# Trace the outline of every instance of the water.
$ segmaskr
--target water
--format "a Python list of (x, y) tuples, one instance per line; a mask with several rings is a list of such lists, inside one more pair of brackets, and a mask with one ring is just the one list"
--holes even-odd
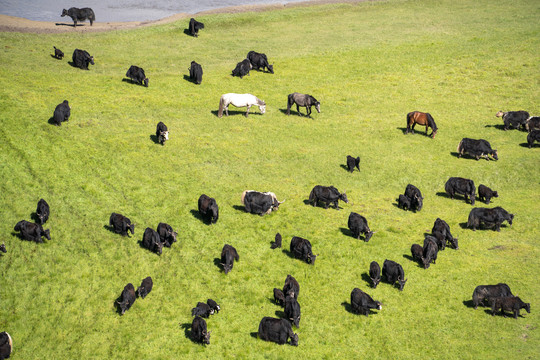
[(177, 13), (183, 13), (194, 14), (198, 12), (232, 6), (264, 4), (281, 4), (304, 1), (304, 0), (179, 0), (55, 0), (0, 0), (0, 14), (15, 16), (38, 21), (59, 22), (72, 21), (68, 18), (60, 16), (64, 8), (76, 7), (80, 8), (91, 7), (96, 15), (96, 22), (117, 22), (136, 21), (155, 20), (170, 16)]

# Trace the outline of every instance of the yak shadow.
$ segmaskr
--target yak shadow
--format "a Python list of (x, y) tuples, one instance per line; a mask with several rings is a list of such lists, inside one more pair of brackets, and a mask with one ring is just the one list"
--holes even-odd
[(232, 205), (233, 209), (238, 210), (236, 211), (247, 212), (246, 208), (244, 207), (246, 206), (240, 205)]
[(145, 85), (140, 84), (140, 83), (133, 80), (129, 78), (124, 78), (123, 77), (122, 82), (125, 82), (131, 84), (143, 86)]
[(504, 124), (497, 124), (493, 125), (489, 124), (484, 126), (487, 128), (488, 127), (493, 127), (499, 130), (503, 130), (504, 132)]
[(348, 172), (349, 172), (349, 169), (347, 165), (341, 164), (340, 167)]
[(286, 249), (283, 249), (282, 252), (288, 256), (290, 258), (295, 259), (295, 257), (293, 253)]
[[(473, 159), (479, 161), (480, 159), (477, 160), (476, 157), (473, 156), (468, 154), (464, 154), (460, 156), (462, 157), (461, 158), (468, 159)], [(460, 155), (459, 153), (455, 152), (450, 152), (451, 155), (457, 158), (459, 158), (458, 156)], [(488, 161), (492, 161), (487, 159), (486, 159)]]
[[(188, 75), (185, 75), (184, 73), (183, 78), (184, 80), (192, 83), (197, 85), (201, 85), (199, 84), (197, 84), (196, 80), (192, 78)], [(217, 110), (216, 113), (217, 115)]]
[(252, 332), (251, 331), (250, 336), (256, 339), (258, 339), (258, 332)]
[(449, 195), (445, 192), (437, 192), (436, 195), (441, 197), (448, 198), (450, 199), (450, 195)]
[(38, 217), (36, 212), (32, 212), (30, 218), (31, 216), (32, 221), (33, 219), (35, 223), (38, 223), (40, 221), (39, 217)]
[(351, 230), (347, 228), (341, 227), (340, 230), (342, 234), (348, 237), (353, 237), (354, 239), (354, 235)]
[(150, 135), (150, 139), (156, 144), (160, 144), (160, 143), (157, 136), (153, 134), (154, 135)]
[(309, 199), (305, 199), (307, 200), (303, 200), (303, 203), (306, 205), (312, 205)]
[(114, 234), (119, 234), (117, 233), (116, 233), (113, 226), (108, 225), (104, 225), (103, 228), (109, 231)]
[(218, 267), (220, 271), (223, 271), (223, 265), (221, 263), (221, 258), (214, 258), (213, 263), (214, 261), (214, 265)]
[[(518, 145), (524, 148), (529, 148), (529, 144), (527, 143), (521, 143)], [(532, 146), (533, 147), (531, 148), (540, 147), (540, 143), (537, 144), (533, 143)]]
[(410, 255), (404, 254), (403, 257), (413, 262), (417, 265), (418, 268), (424, 269), (424, 268), (423, 264), (420, 263)]
[(345, 310), (350, 313), (356, 315), (356, 314), (352, 309), (352, 305), (346, 302), (342, 302), (341, 305), (344, 306)]
[(193, 340), (191, 336), (192, 332), (191, 330), (192, 324), (193, 323), (181, 323), (180, 326), (183, 330), (184, 328), (184, 333), (185, 337), (194, 343), (200, 344), (199, 343)]
[(368, 273), (366, 272), (362, 273), (361, 276), (362, 280), (366, 282), (371, 288), (373, 283)]
[(184, 29), (183, 32), (184, 34), (189, 36), (192, 37), (196, 37), (192, 35), (190, 30), (187, 28), (188, 29)]
[(286, 318), (285, 315), (284, 311), (278, 310), (277, 311), (276, 309), (275, 314), (278, 318)]
[[(75, 28), (75, 24), (73, 23), (74, 24), (64, 23), (55, 23), (56, 26), (70, 26)], [(81, 26), (85, 26), (84, 24), (80, 23), (76, 25), (77, 27)]]
[(469, 229), (468, 225), (467, 227), (467, 222), (462, 222), (464, 223), (459, 223), (459, 226), (463, 229)]
[(470, 308), (474, 308), (474, 303), (472, 299), (468, 300), (464, 300), (463, 303), (466, 307)]
[(50, 54), (51, 57), (58, 60), (62, 60), (62, 58), (59, 58), (52, 54)]
[(205, 217), (203, 215), (202, 216), (198, 210), (192, 209), (190, 212), (194, 218), (195, 218), (207, 225), (212, 225), (211, 218)]
[(61, 125), (57, 123), (54, 119), (54, 117), (50, 117), (48, 120), (48, 124), (56, 126), (61, 126)]

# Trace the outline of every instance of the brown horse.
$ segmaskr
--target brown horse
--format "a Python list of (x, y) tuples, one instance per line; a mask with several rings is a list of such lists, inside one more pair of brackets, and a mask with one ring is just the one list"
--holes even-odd
[(427, 130), (429, 126), (432, 130), (431, 136), (433, 139), (436, 134), (438, 129), (435, 123), (433, 117), (429, 113), (425, 113), (417, 111), (414, 111), (407, 114), (407, 126), (406, 133), (408, 134), (410, 130), (414, 135), (414, 126), (417, 124), (426, 126), (426, 136), (427, 134)]

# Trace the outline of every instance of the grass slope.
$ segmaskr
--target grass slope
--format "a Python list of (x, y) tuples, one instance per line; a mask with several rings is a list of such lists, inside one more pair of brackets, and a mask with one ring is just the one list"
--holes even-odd
[[(0, 238), (9, 250), (0, 259), (0, 331), (8, 331), (14, 339), (14, 359), (134, 358), (155, 359), (203, 358), (418, 358), (537, 358), (539, 346), (539, 253), (540, 150), (524, 148), (526, 133), (516, 130), (503, 132), (495, 112), (524, 109), (538, 116), (539, 49), (538, 3), (534, 1), (395, 1), (301, 7), (261, 13), (218, 14), (199, 18), (206, 26), (197, 39), (184, 35), (186, 21), (132, 31), (86, 34), (71, 33), (51, 35), (0, 33), (0, 75), (4, 83), (0, 92)], [(515, 214), (514, 226), (476, 232), (463, 228), (472, 205), (441, 195), (450, 176), (470, 178), (500, 192), (491, 206), (501, 206)], [(302, 316), (299, 347), (280, 346), (253, 338), (262, 317), (280, 315), (282, 309), (271, 303), (273, 287), (282, 287), (287, 273), (299, 280)], [(533, 308), (517, 320), (472, 309), (469, 301), (475, 285), (505, 282)], [(421, 243), (437, 217), (445, 219), (460, 240), (460, 249), (441, 252), (437, 263), (425, 271), (408, 258), (411, 243)], [(51, 205), (51, 240), (41, 245), (22, 241), (12, 231), (17, 220), (29, 219), (41, 197)], [(220, 302), (223, 311), (207, 320), (212, 345), (196, 345), (187, 338), (191, 307), (210, 297)], [(227, 92), (253, 93), (267, 102), (267, 112), (262, 117), (255, 108), (248, 119), (231, 107), (231, 117), (216, 118), (219, 96)], [(392, 259), (403, 264), (408, 281), (403, 292), (383, 282), (375, 291), (365, 279), (370, 262)], [(179, 231), (179, 241), (159, 257), (137, 245), (145, 229), (164, 221)], [(244, 189), (275, 192), (285, 202), (277, 213), (262, 217), (246, 214), (239, 200)], [(309, 238), (318, 257), (312, 267), (268, 246), (277, 231), (283, 235), (286, 250), (293, 235)], [(454, 150), (462, 137), (485, 138), (499, 151), (499, 162), (456, 158)], [(305, 204), (312, 186), (334, 185), (352, 200), (341, 210), (314, 208)], [(119, 316), (113, 304), (128, 281), (137, 287), (146, 275), (154, 279), (154, 291), (144, 300), (138, 299), (125, 316)], [(253, 72), (243, 79), (230, 77), (230, 70), (251, 50), (266, 52), (275, 69), (275, 75)], [(286, 95), (295, 91), (313, 94), (322, 104), (322, 112), (311, 117), (285, 116)], [(413, 110), (430, 111), (440, 129), (434, 140), (422, 134), (404, 135), (406, 113)], [(384, 304), (383, 310), (368, 317), (351, 314), (346, 307), (353, 287), (359, 287)], [(394, 202), (409, 182), (419, 186), (425, 197), (423, 210), (417, 213), (401, 211)], [(350, 237), (346, 223), (351, 210), (365, 215), (376, 234), (368, 244)], [(196, 216), (197, 200), (202, 192), (217, 199), (221, 219), (213, 226), (204, 225)], [(135, 236), (125, 239), (105, 229), (112, 211), (127, 215), (136, 225)], [(214, 264), (225, 242), (237, 247), (241, 259), (226, 276)], [(74, 48), (85, 49), (95, 56), (95, 65), (87, 72), (68, 66)], [(148, 89), (121, 81), (131, 64), (143, 67), (151, 81)], [(66, 98), (72, 106), (71, 120), (58, 128), (48, 123), (55, 106)], [(201, 63), (205, 74), (200, 87), (185, 80), (191, 60)], [(158, 121), (168, 124), (171, 139), (163, 148), (151, 139)], [(346, 155), (361, 156), (361, 172), (350, 174), (343, 168)], [(62, 62), (49, 57), (54, 44), (68, 55)]]

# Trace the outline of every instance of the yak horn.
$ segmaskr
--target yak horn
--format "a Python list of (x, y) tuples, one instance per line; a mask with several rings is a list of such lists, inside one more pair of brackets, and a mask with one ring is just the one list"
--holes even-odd
[(282, 200), (284, 201), (279, 202), (281, 201), (278, 201), (279, 204), (281, 204), (285, 202), (287, 200)]

